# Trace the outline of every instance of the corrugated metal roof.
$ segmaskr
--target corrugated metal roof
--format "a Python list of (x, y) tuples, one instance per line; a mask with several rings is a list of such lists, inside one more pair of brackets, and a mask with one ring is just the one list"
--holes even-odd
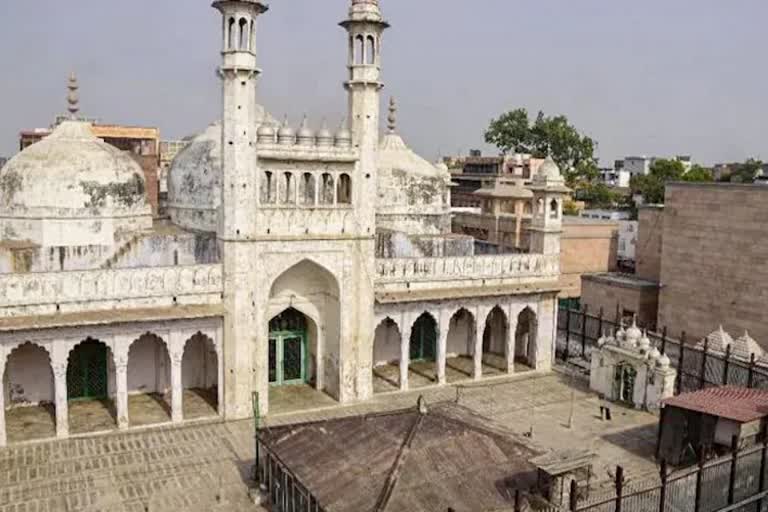
[(664, 400), (663, 404), (727, 419), (742, 423), (748, 423), (768, 416), (768, 390), (751, 389), (733, 386), (725, 386), (706, 389), (690, 393), (686, 393)]

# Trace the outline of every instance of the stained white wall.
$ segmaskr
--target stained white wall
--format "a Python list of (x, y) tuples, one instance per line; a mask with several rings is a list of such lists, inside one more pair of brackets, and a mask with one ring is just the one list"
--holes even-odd
[(515, 337), (515, 356), (528, 359), (528, 364), (533, 365), (534, 361), (530, 360), (534, 355), (531, 345), (531, 341), (536, 339), (536, 332), (537, 324), (535, 314), (529, 310), (524, 310), (519, 316), (517, 320), (517, 327)]
[(494, 309), (489, 316), (486, 323), (484, 335), (484, 342), (487, 340), (483, 347), (484, 353), (504, 354), (506, 350), (506, 319), (503, 313), (496, 309)]
[(461, 355), (471, 355), (474, 351), (474, 320), (471, 314), (467, 311), (454, 315), (450, 322), (447, 337), (447, 357), (455, 357)]
[(170, 359), (164, 343), (151, 336), (143, 336), (131, 345), (128, 361), (128, 393), (149, 393), (153, 392), (164, 393), (170, 389)]
[(54, 402), (54, 381), (48, 353), (45, 349), (36, 345), (24, 344), (12, 352), (7, 360), (3, 382), (6, 406), (19, 405), (36, 405), (42, 402)]
[(182, 362), (182, 384), (184, 389), (194, 388), (205, 389), (209, 389), (217, 386), (218, 371), (217, 366), (218, 363), (215, 348), (212, 342), (204, 337), (196, 336), (190, 340), (186, 344)]
[(374, 346), (374, 366), (380, 366), (400, 359), (400, 352), (401, 336), (396, 324), (390, 321), (385, 321), (380, 324), (375, 331)]

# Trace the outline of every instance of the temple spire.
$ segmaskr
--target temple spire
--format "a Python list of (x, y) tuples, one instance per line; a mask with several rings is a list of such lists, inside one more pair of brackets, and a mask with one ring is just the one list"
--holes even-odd
[(396, 115), (397, 109), (396, 102), (394, 97), (390, 97), (389, 107), (388, 124), (389, 133), (396, 133), (397, 122)]
[(76, 119), (79, 112), (79, 86), (77, 78), (73, 71), (70, 75), (67, 86), (69, 91), (67, 96), (68, 110), (71, 118)]

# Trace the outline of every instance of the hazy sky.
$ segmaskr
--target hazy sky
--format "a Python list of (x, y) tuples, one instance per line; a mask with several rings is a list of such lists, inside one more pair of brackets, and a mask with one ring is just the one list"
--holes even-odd
[[(385, 36), (383, 55), (384, 79), (383, 103), (393, 93), (399, 101), (399, 130), (409, 144), (429, 159), (482, 147), (483, 132), (492, 116), (517, 107), (566, 114), (574, 124), (597, 140), (603, 165), (626, 154), (692, 154), (698, 162), (711, 163), (757, 155), (768, 159), (768, 72), (765, 27), (768, 11), (767, 0), (381, 0), (382, 8), (392, 27)], [(80, 77), (82, 113), (106, 122), (160, 126), (163, 138), (177, 138), (199, 131), (220, 115), (219, 83), (214, 73), (219, 57), (220, 17), (207, 0), (0, 0), (0, 155), (16, 152), (18, 130), (48, 125), (65, 107), (66, 79), (71, 69)], [(276, 118), (287, 113), (296, 125), (305, 111), (317, 126), (324, 115), (336, 124), (345, 111), (346, 36), (337, 23), (345, 17), (348, 0), (272, 0), (270, 11), (260, 19), (258, 43), (263, 74), (258, 98)]]

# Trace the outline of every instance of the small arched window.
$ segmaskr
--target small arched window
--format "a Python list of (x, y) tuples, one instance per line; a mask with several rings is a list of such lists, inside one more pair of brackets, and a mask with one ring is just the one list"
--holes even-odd
[(337, 187), (337, 203), (342, 204), (352, 204), (352, 190), (351, 179), (348, 174), (341, 174), (338, 181)]
[(255, 22), (251, 19), (250, 26), (249, 50), (254, 52), (256, 47), (255, 42)]
[(369, 66), (375, 64), (376, 52), (376, 48), (375, 41), (374, 37), (369, 35), (367, 38), (366, 53), (366, 62)]
[(295, 186), (295, 181), (292, 173), (286, 171), (283, 175), (283, 179), (281, 185), (280, 202), (284, 204), (295, 204), (296, 191)]
[(349, 40), (349, 64), (351, 65), (355, 63), (355, 44), (354, 37), (350, 35)]
[(235, 45), (236, 29), (236, 23), (234, 18), (230, 18), (228, 23), (227, 34), (227, 49), (229, 50), (234, 49)]
[(364, 64), (365, 46), (365, 41), (363, 35), (358, 35), (356, 38), (356, 49), (355, 64), (361, 65)]
[(269, 171), (265, 171), (263, 175), (263, 179), (261, 185), (261, 197), (262, 203), (267, 204), (271, 204), (275, 202), (274, 185), (275, 187), (273, 173)]
[(321, 180), (322, 180), (320, 194), (320, 203), (326, 205), (332, 205), (334, 202), (334, 181), (333, 176), (327, 173), (323, 173)]
[(241, 18), (239, 22), (239, 50), (248, 50), (248, 43), (249, 35), (248, 22), (245, 18)]
[(555, 199), (553, 199), (550, 204), (550, 218), (553, 219), (558, 219), (559, 217), (559, 202)]
[(537, 215), (544, 215), (545, 211), (545, 204), (544, 199), (539, 198), (537, 205)]
[(316, 188), (314, 175), (308, 172), (303, 174), (299, 194), (301, 204), (307, 206), (313, 206), (315, 203), (315, 192)]

